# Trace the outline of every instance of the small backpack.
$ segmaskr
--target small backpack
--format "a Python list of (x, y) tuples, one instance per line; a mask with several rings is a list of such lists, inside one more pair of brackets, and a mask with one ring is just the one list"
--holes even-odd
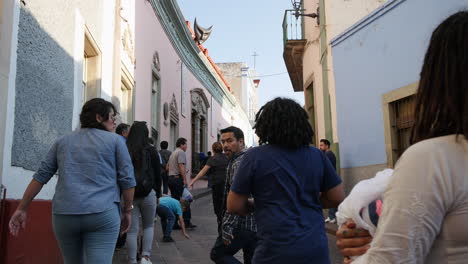
[(145, 197), (150, 193), (153, 187), (154, 183), (153, 170), (151, 166), (151, 157), (149, 148), (143, 149), (141, 159), (142, 163), (140, 168), (134, 171), (136, 183), (135, 191), (134, 195), (136, 198)]

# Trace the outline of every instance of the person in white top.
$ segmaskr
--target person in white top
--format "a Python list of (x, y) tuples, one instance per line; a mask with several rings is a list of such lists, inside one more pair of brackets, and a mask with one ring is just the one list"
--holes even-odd
[(423, 64), (419, 86), (416, 97), (415, 120), (411, 137), (412, 146), (406, 150), (396, 165), (393, 177), (383, 197), (383, 209), (374, 238), (369, 237), (368, 233), (355, 228), (355, 224), (348, 222), (341, 226), (337, 233), (337, 244), (345, 258), (345, 263), (352, 262), (350, 256), (364, 255), (352, 263), (468, 263), (468, 228), (464, 227), (468, 219), (468, 42), (468, 11), (462, 11), (451, 16), (441, 23), (434, 31)]

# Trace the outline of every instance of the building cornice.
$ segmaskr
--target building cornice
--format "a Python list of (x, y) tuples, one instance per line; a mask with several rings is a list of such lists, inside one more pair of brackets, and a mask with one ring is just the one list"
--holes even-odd
[(194, 41), (179, 7), (175, 0), (149, 0), (155, 13), (172, 44), (182, 61), (191, 72), (204, 86), (215, 99), (222, 105), (228, 101), (233, 109), (237, 106), (236, 101), (233, 95), (229, 91), (217, 74), (215, 70), (211, 65), (207, 65), (208, 60), (203, 53), (198, 47)]
[(371, 23), (384, 15), (402, 3), (407, 0), (390, 0), (381, 6), (351, 26), (343, 32), (330, 41), (330, 46), (334, 47), (338, 45), (345, 40), (352, 36)]

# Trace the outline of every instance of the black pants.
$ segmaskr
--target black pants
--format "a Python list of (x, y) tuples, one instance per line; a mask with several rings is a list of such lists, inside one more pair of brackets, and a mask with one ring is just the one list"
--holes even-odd
[(218, 232), (220, 232), (220, 230), (223, 214), (222, 216), (223, 209), (224, 189), (224, 183), (219, 183), (221, 184), (214, 184), (212, 187), (212, 196), (214, 212), (217, 217), (218, 228)]
[(161, 175), (163, 184), (163, 194), (168, 194), (168, 176), (167, 172), (163, 172)]
[(218, 236), (214, 246), (211, 251), (210, 256), (212, 261), (218, 264), (234, 264), (241, 263), (234, 256), (239, 250), (243, 249), (244, 264), (251, 264), (255, 249), (257, 240), (256, 237), (256, 233), (247, 230), (235, 229), (233, 233), (234, 238), (229, 245), (224, 245), (222, 237)]
[[(180, 200), (183, 192), (184, 187), (184, 183), (182, 178), (180, 177), (169, 176), (168, 182), (168, 186), (171, 193), (171, 197), (177, 200)], [(185, 226), (190, 225), (191, 221), (191, 212), (190, 205), (188, 205), (187, 209), (183, 211), (183, 215)], [(176, 227), (178, 226), (177, 221), (176, 221), (174, 225)]]

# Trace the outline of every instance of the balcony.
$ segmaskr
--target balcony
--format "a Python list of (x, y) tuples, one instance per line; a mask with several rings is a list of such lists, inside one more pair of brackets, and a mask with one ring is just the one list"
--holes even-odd
[(307, 41), (304, 37), (303, 32), (303, 17), (296, 18), (295, 14), (297, 10), (285, 10), (283, 22), (283, 35), (284, 49), (283, 56), (286, 66), (288, 72), (291, 80), (294, 91), (303, 91), (303, 57), (304, 51)]

